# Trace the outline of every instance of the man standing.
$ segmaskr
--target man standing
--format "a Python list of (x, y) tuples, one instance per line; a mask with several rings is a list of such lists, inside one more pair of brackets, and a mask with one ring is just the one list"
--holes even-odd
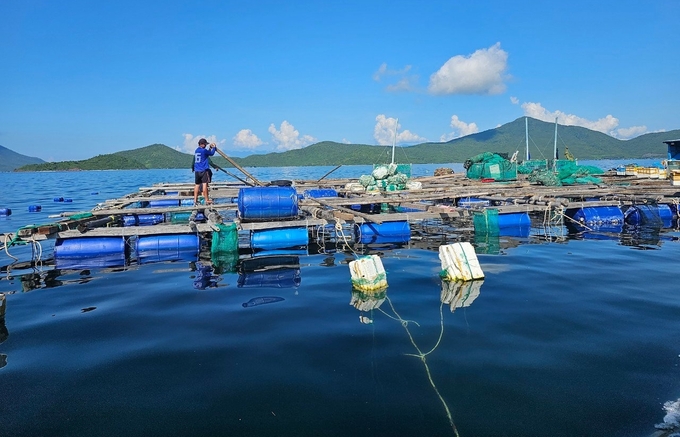
[(216, 150), (216, 144), (212, 142), (207, 150), (208, 143), (205, 138), (201, 138), (198, 142), (198, 147), (195, 152), (194, 167), (195, 176), (194, 199), (194, 206), (198, 205), (198, 199), (199, 187), (202, 187), (202, 192), (205, 199), (205, 205), (213, 203), (209, 198), (208, 183), (211, 182), (211, 172), (209, 168), (209, 157), (214, 155)]

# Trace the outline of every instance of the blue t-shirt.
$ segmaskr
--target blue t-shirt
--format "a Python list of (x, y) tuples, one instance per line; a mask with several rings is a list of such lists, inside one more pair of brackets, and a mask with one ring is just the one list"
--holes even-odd
[(195, 172), (204, 171), (208, 170), (209, 166), (209, 157), (215, 154), (216, 149), (209, 149), (208, 147), (202, 148), (203, 147), (198, 147), (195, 152), (194, 170)]

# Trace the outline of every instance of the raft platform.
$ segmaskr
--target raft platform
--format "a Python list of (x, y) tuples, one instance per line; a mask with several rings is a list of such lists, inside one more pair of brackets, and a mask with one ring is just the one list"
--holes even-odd
[[(566, 226), (582, 231), (610, 230), (631, 220), (640, 225), (658, 218), (665, 227), (677, 226), (680, 191), (666, 180), (621, 176), (609, 170), (598, 185), (544, 186), (529, 182), (524, 175), (512, 182), (485, 182), (469, 179), (463, 174), (411, 178), (418, 184), (418, 189), (359, 191), (355, 179), (339, 179), (276, 181), (257, 185), (246, 179), (236, 183), (217, 182), (210, 185), (211, 205), (193, 205), (193, 183), (161, 183), (139, 188), (138, 192), (98, 204), (90, 211), (60, 213), (54, 223), (26, 226), (13, 233), (0, 235), (0, 245), (5, 249), (16, 243), (38, 244), (47, 240), (55, 240), (55, 256), (59, 258), (60, 246), (77, 238), (82, 244), (76, 246), (83, 265), (88, 258), (98, 256), (98, 246), (86, 247), (85, 243), (114, 238), (116, 248), (103, 247), (103, 252), (123, 250), (123, 258), (116, 255), (113, 263), (130, 263), (130, 247), (149, 240), (161, 250), (170, 241), (170, 251), (195, 253), (202, 258), (211, 258), (207, 247), (217, 233), (227, 224), (238, 232), (238, 250), (251, 256), (262, 251), (294, 248), (314, 253), (345, 250), (360, 251), (373, 244), (407, 244), (424, 247), (469, 239), (472, 234), (506, 227), (521, 228), (538, 224), (544, 231), (542, 238), (555, 238), (556, 229)], [(174, 259), (163, 255), (156, 260)], [(182, 235), (195, 237), (181, 241)]]

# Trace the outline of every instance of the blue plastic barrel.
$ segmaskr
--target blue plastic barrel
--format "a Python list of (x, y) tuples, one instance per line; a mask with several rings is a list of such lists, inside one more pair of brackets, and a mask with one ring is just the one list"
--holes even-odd
[(124, 237), (81, 237), (83, 238), (61, 239), (57, 239), (54, 248), (54, 257), (57, 268), (70, 268), (75, 269), (80, 268), (107, 267), (122, 266), (126, 264), (126, 250), (127, 246)]
[(28, 207), (28, 211), (31, 212), (40, 212), (41, 210), (41, 206), (39, 205), (29, 205)]
[(180, 206), (180, 202), (179, 199), (158, 199), (154, 200), (150, 200), (148, 206), (148, 207), (152, 208), (157, 207), (167, 207)]
[(56, 197), (52, 200), (54, 200), (54, 202), (63, 202), (64, 200), (64, 198), (62, 197)]
[(175, 196), (179, 195), (179, 192), (177, 191), (164, 191), (165, 195), (170, 196)]
[(629, 207), (624, 213), (624, 219), (627, 224), (636, 225), (642, 225), (664, 227), (672, 227), (673, 212), (670, 206), (665, 204), (659, 204), (657, 205), (634, 205)]
[(566, 212), (567, 216), (580, 223), (588, 225), (594, 225), (607, 223), (612, 224), (622, 224), (624, 219), (623, 211), (617, 206), (596, 206), (594, 207), (584, 207), (577, 209), (568, 209)]
[(338, 197), (338, 192), (334, 189), (310, 189), (304, 191), (304, 197), (311, 198), (319, 198), (334, 197)]
[(64, 202), (71, 203), (73, 200), (70, 198), (64, 198), (63, 200)]
[(0, 208), (0, 216), (8, 216), (12, 214), (12, 210), (9, 208)]
[(508, 213), (498, 214), (498, 228), (525, 227), (530, 227), (531, 221), (528, 213), (524, 212), (520, 212), (516, 213)]
[(143, 226), (154, 225), (165, 222), (165, 218), (164, 214), (161, 213), (157, 214), (147, 214), (131, 215), (127, 215), (123, 217), (123, 222), (124, 226)]
[(409, 222), (405, 221), (397, 221), (393, 222), (386, 222), (381, 224), (371, 223), (364, 223), (360, 225), (356, 225), (355, 230), (357, 241), (363, 244), (378, 243), (402, 244), (410, 241), (411, 234)]
[(261, 230), (253, 231), (251, 237), (251, 247), (254, 249), (262, 249), (267, 250), (289, 248), (307, 246), (309, 238), (307, 229), (303, 227), (299, 228), (289, 228), (266, 230)]
[(298, 197), (295, 188), (291, 187), (283, 187), (271, 186), (269, 187), (258, 187), (240, 188), (238, 198), (238, 211), (241, 218), (247, 220), (266, 220), (287, 219), (297, 217), (298, 213)]
[(177, 261), (181, 260), (188, 261), (196, 261), (199, 251), (199, 237), (195, 234), (170, 234), (168, 235), (159, 235), (141, 236), (137, 238), (136, 249), (138, 262), (143, 263), (169, 261)]

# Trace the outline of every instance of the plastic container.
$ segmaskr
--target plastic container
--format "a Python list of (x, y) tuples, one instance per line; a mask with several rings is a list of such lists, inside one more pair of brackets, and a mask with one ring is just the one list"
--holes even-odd
[(124, 237), (82, 237), (84, 238), (61, 239), (57, 239), (54, 248), (54, 253), (55, 263), (57, 268), (69, 268), (73, 269), (82, 268), (125, 266), (127, 258), (127, 246)]
[(304, 191), (304, 197), (311, 198), (321, 198), (334, 197), (338, 197), (338, 192), (334, 189), (312, 189)]
[(380, 243), (400, 244), (407, 243), (410, 239), (411, 235), (410, 226), (407, 221), (397, 221), (395, 222), (386, 222), (381, 224), (371, 223), (365, 223), (355, 226), (356, 241), (363, 244)]
[(28, 207), (28, 211), (31, 212), (40, 212), (41, 210), (41, 206), (39, 205), (29, 205)]
[(64, 198), (63, 201), (67, 203), (70, 203), (74, 201), (70, 198)]
[(308, 233), (306, 228), (288, 228), (268, 230), (253, 231), (251, 235), (251, 247), (254, 249), (262, 249), (267, 250), (289, 248), (307, 246), (309, 239)]
[(8, 216), (12, 214), (12, 210), (9, 208), (0, 208), (0, 216)]
[(159, 207), (171, 207), (180, 206), (180, 202), (179, 199), (157, 199), (155, 200), (150, 200), (148, 204), (149, 209), (150, 208)]
[(503, 228), (518, 227), (531, 227), (531, 221), (528, 213), (524, 212), (518, 213), (510, 213), (498, 214), (498, 227), (502, 229)]
[(295, 188), (291, 187), (269, 186), (271, 187), (260, 187), (240, 188), (238, 198), (238, 211), (240, 219), (249, 220), (265, 220), (288, 219), (297, 217), (299, 212), (298, 205), (298, 197)]
[(657, 205), (638, 205), (630, 206), (624, 213), (624, 219), (625, 223), (633, 225), (641, 225), (665, 227), (672, 227), (673, 211), (669, 205), (663, 204), (659, 204)]
[(379, 256), (375, 255), (369, 255), (360, 258), (354, 261), (349, 262), (348, 266), (350, 271), (352, 284), (355, 289), (366, 292), (373, 292), (382, 290), (388, 286), (385, 269)]
[(468, 242), (461, 242), (448, 245), (439, 246), (439, 257), (441, 262), (442, 274), (443, 278), (448, 281), (470, 281), (476, 279), (484, 279), (484, 274), (478, 260), (473, 246)]
[(124, 226), (143, 226), (154, 225), (165, 222), (165, 217), (162, 213), (160, 214), (144, 214), (123, 216), (123, 222)]
[(566, 211), (566, 215), (576, 221), (587, 225), (608, 224), (622, 224), (624, 220), (624, 214), (618, 206), (598, 206), (596, 207), (584, 207), (577, 209), (569, 209)]
[(54, 200), (54, 202), (63, 202), (64, 200), (64, 198), (62, 197), (56, 197), (52, 200)]
[(138, 262), (143, 263), (184, 260), (187, 261), (196, 261), (199, 251), (199, 237), (195, 234), (170, 234), (168, 235), (161, 235), (141, 236), (137, 238), (136, 249)]

